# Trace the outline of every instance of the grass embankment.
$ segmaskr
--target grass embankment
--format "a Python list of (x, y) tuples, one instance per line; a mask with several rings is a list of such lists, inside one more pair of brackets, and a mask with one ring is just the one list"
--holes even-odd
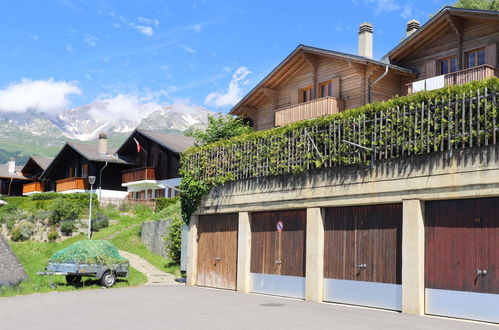
[[(82, 283), (76, 286), (67, 284), (64, 276), (53, 276), (52, 281), (58, 286), (54, 289), (50, 287), (50, 276), (40, 276), (36, 274), (39, 271), (43, 271), (47, 264), (48, 259), (56, 252), (66, 247), (75, 242), (86, 238), (84, 234), (66, 240), (62, 242), (48, 242), (48, 243), (29, 241), (23, 242), (12, 242), (11, 247), (28, 274), (29, 278), (22, 282), (19, 286), (12, 288), (0, 288), (0, 296), (7, 296), (54, 291), (65, 291), (101, 288), (100, 281), (89, 277), (84, 277)], [(147, 282), (146, 276), (131, 267), (128, 279), (119, 278), (114, 287), (123, 287), (136, 286)]]
[(104, 212), (109, 218), (119, 220), (118, 223), (93, 234), (93, 239), (109, 239), (118, 249), (133, 253), (143, 258), (160, 270), (178, 276), (180, 275), (180, 269), (179, 265), (174, 263), (168, 259), (150, 252), (140, 239), (141, 224), (146, 221), (151, 221), (176, 217), (180, 219), (180, 204), (178, 202), (164, 208), (163, 210), (155, 213), (150, 208), (140, 206), (135, 208), (134, 212), (128, 215), (124, 215), (116, 209), (108, 208)]

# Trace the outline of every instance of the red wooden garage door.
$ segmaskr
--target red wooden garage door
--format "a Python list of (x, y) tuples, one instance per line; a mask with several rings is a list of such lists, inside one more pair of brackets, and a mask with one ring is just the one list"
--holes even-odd
[(197, 268), (197, 285), (234, 290), (236, 289), (237, 273), (237, 244), (238, 222), (238, 214), (218, 214), (216, 215), (209, 215), (199, 216), (198, 229), (198, 245)]
[(427, 202), (425, 208), (426, 217), (425, 262), (426, 313), (435, 314), (490, 321), (499, 322), (499, 202), (499, 198), (485, 198), (479, 199), (436, 201)]

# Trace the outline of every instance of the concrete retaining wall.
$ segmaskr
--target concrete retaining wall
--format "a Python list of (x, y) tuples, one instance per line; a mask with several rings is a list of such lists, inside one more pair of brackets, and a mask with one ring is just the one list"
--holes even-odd
[(143, 222), (141, 230), (141, 240), (146, 247), (152, 252), (156, 254), (160, 255), (166, 258), (168, 257), (166, 253), (165, 247), (165, 243), (164, 238), (168, 234), (168, 230), (172, 220), (168, 219), (169, 220), (164, 220), (148, 222)]

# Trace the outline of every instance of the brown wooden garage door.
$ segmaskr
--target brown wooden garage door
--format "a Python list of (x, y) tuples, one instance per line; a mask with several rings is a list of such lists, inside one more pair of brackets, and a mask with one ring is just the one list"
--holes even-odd
[[(258, 212), (252, 214), (251, 219), (251, 228), (252, 232), (251, 245), (251, 272), (256, 273), (305, 277), (305, 251), (306, 229), (306, 210), (290, 210), (288, 211)], [(282, 221), (283, 225), (282, 233), (277, 231), (276, 226), (278, 221)]]
[(197, 285), (234, 290), (236, 289), (237, 271), (237, 246), (238, 224), (238, 214), (218, 214), (216, 215), (209, 215), (199, 216), (198, 229), (198, 245), (197, 268)]
[[(426, 288), (499, 294), (499, 198), (485, 198), (480, 199), (437, 201), (426, 202), (425, 211), (426, 215), (425, 282)], [(477, 270), (481, 271), (486, 270), (486, 274), (479, 274)]]
[(384, 205), (327, 208), (325, 216), (325, 245), (324, 274), (325, 278), (386, 283), (401, 284), (401, 266), (402, 204), (397, 204)]

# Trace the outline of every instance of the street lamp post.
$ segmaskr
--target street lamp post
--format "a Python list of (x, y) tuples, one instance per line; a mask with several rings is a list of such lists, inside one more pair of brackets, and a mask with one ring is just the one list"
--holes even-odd
[(90, 185), (90, 201), (89, 210), (88, 229), (88, 238), (90, 241), (91, 237), (91, 230), (92, 212), (92, 199), (93, 193), (92, 188), (93, 190), (93, 184), (95, 183), (96, 179), (96, 177), (94, 176), (89, 176), (88, 179), (88, 181)]

